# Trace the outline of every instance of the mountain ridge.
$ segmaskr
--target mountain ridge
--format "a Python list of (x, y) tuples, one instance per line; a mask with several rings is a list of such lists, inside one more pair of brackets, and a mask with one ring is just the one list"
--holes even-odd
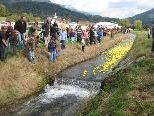
[(1, 0), (0, 3), (2, 3), (11, 11), (19, 13), (23, 12), (24, 13), (31, 13), (35, 16), (40, 16), (42, 18), (46, 18), (46, 17), (54, 15), (55, 13), (56, 12), (58, 16), (59, 16), (63, 17), (61, 18), (72, 19), (72, 21), (74, 21), (83, 20), (92, 22), (107, 21), (111, 22), (112, 21), (116, 22), (119, 20), (115, 18), (104, 17), (97, 15), (93, 15), (84, 13), (79, 11), (75, 11), (70, 9), (66, 9), (65, 7), (61, 7), (63, 6), (50, 2), (49, 4), (46, 0), (46, 2), (37, 2), (41, 0), (34, 1), (30, 0), (17, 0), (19, 1), (13, 0)]
[(147, 25), (154, 24), (154, 8), (152, 8), (152, 9), (147, 11), (140, 14), (138, 14), (132, 17), (129, 17), (129, 19), (132, 23), (133, 22), (136, 20), (140, 20), (145, 24)]

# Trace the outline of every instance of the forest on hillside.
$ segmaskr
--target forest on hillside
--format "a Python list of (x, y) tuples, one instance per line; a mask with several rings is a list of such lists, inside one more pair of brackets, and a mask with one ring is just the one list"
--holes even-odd
[(67, 9), (62, 6), (52, 3), (47, 3), (43, 2), (45, 3), (39, 2), (12, 2), (12, 3), (4, 1), (5, 0), (1, 0), (3, 1), (0, 1), (2, 3), (8, 8), (10, 12), (15, 13), (24, 13), (33, 14), (35, 18), (37, 16), (38, 16), (42, 18), (43, 19), (49, 16), (51, 16), (55, 14), (56, 11), (57, 15), (63, 18), (70, 19), (73, 21), (83, 20), (92, 22), (107, 21), (118, 21), (118, 19), (114, 18), (104, 17), (97, 15), (86, 14), (81, 12), (75, 11), (68, 9)]

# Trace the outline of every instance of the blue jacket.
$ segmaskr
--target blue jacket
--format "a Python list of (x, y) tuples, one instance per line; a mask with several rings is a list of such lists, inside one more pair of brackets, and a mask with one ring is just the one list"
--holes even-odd
[(99, 31), (97, 32), (98, 36), (98, 37), (102, 38), (103, 36), (103, 32)]
[(49, 42), (48, 47), (48, 52), (50, 52), (50, 53), (55, 51), (56, 49), (56, 43), (52, 42)]
[(61, 32), (60, 34), (61, 40), (67, 40), (67, 33), (65, 32)]

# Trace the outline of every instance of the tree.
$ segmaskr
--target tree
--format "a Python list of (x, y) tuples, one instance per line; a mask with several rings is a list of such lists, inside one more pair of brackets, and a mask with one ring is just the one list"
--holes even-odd
[(6, 7), (4, 5), (0, 4), (0, 17), (5, 17), (6, 15), (6, 11), (7, 13)]
[(6, 20), (9, 21), (13, 22), (18, 20), (20, 17), (20, 15), (15, 13), (12, 14), (6, 17)]
[(129, 19), (120, 19), (119, 22), (120, 25), (124, 27), (129, 27), (130, 26), (130, 22)]
[(134, 23), (135, 28), (140, 31), (142, 28), (142, 21), (140, 20), (136, 20)]

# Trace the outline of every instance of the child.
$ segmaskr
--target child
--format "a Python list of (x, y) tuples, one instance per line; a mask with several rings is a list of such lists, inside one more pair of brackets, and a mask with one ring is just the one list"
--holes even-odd
[(75, 36), (76, 34), (74, 30), (72, 29), (71, 29), (70, 33), (69, 36), (70, 34), (70, 39), (72, 43), (75, 43), (76, 42), (75, 38), (77, 38)]
[(35, 56), (34, 52), (35, 48), (35, 33), (31, 34), (33, 35), (29, 35), (27, 42), (27, 43), (28, 57), (29, 61), (34, 64), (35, 64)]
[(56, 57), (59, 57), (60, 55), (61, 48), (61, 44), (59, 40), (57, 38), (56, 40)]
[(48, 48), (49, 56), (50, 61), (54, 62), (56, 59), (56, 41), (54, 37), (53, 36), (48, 44)]
[(65, 29), (62, 29), (62, 32), (60, 32), (61, 44), (61, 49), (65, 49), (65, 42), (67, 39), (67, 32), (66, 34)]

